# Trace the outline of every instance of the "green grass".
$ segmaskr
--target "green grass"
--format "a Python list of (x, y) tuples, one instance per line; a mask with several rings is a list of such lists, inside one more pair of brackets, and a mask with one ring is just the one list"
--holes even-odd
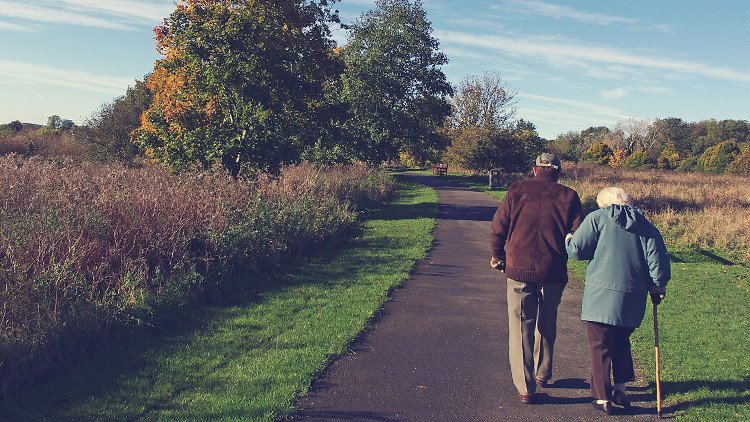
[(324, 248), (318, 256), (290, 264), (291, 269), (280, 278), (247, 280), (252, 287), (236, 296), (234, 306), (210, 307), (174, 317), (157, 328), (140, 330), (120, 347), (110, 346), (85, 362), (55, 374), (26, 393), (0, 405), (0, 420), (188, 420), (269, 420), (291, 412), (293, 399), (307, 391), (314, 377), (322, 371), (331, 358), (344, 352), (353, 339), (363, 330), (393, 289), (407, 279), (415, 261), (423, 257), (431, 245), (438, 198), (432, 189), (402, 182), (402, 195), (394, 204), (367, 215), (359, 236)]
[[(745, 265), (725, 265), (723, 259), (710, 253), (699, 253), (670, 247), (673, 256), (672, 263), (673, 275), (668, 287), (667, 297), (658, 308), (662, 394), (665, 413), (675, 414), (677, 420), (698, 421), (729, 421), (750, 419), (750, 355), (747, 343), (750, 329), (750, 272)], [(649, 302), (643, 323), (632, 336), (634, 356), (640, 373), (649, 380), (651, 394), (655, 394), (655, 368), (652, 308)], [(583, 280), (586, 262), (571, 261), (570, 269), (578, 280)]]

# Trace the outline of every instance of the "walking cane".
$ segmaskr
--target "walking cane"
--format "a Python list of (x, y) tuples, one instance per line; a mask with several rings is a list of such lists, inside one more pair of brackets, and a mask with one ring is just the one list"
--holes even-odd
[(657, 314), (657, 306), (658, 306), (655, 302), (652, 307), (653, 311), (654, 336), (655, 350), (656, 374), (655, 373), (656, 389), (657, 411), (657, 417), (661, 419), (661, 398), (660, 375), (660, 366), (659, 343), (659, 332)]

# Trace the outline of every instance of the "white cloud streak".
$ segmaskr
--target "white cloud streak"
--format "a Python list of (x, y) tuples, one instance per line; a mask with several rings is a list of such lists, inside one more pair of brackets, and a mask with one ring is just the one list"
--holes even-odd
[(536, 0), (510, 0), (508, 3), (523, 7), (531, 12), (556, 19), (563, 19), (563, 18), (575, 20), (580, 22), (589, 23), (600, 25), (607, 25), (615, 23), (635, 24), (639, 21), (638, 19), (615, 16), (578, 10), (567, 6), (558, 5)]
[(81, 71), (55, 68), (28, 63), (12, 61), (0, 61), (0, 77), (6, 83), (17, 83), (26, 86), (59, 86), (82, 90), (112, 94), (122, 93), (128, 86), (133, 84), (133, 79), (126, 78), (97, 75)]
[(0, 16), (31, 21), (60, 24), (66, 24), (80, 26), (109, 29), (126, 30), (130, 29), (128, 26), (114, 21), (72, 12), (36, 5), (5, 1), (0, 0)]
[(168, 0), (153, 2), (148, 2), (124, 0), (117, 1), (107, 0), (60, 0), (61, 3), (82, 11), (94, 11), (116, 16), (127, 18), (133, 18), (150, 23), (165, 17), (169, 15), (175, 8), (174, 3)]
[[(107, 0), (68, 0), (50, 1), (46, 0), (38, 1), (18, 1), (0, 0), (0, 16), (22, 21), (58, 24), (116, 30), (134, 30), (133, 24), (140, 26), (154, 24), (160, 19), (169, 15), (174, 8), (174, 3), (169, 0), (160, 0), (149, 2), (126, 0), (119, 1)], [(17, 23), (4, 25), (0, 21), (0, 29), (20, 31), (25, 27)]]
[(435, 31), (435, 35), (443, 43), (451, 43), (473, 48), (499, 51), (516, 55), (549, 60), (553, 62), (561, 60), (579, 60), (586, 63), (604, 63), (682, 73), (697, 75), (716, 79), (743, 82), (750, 82), (750, 72), (736, 70), (732, 68), (713, 66), (697, 62), (655, 57), (643, 56), (612, 48), (525, 38), (517, 38), (498, 36), (483, 36), (454, 31)]
[(622, 98), (629, 95), (634, 91), (646, 93), (650, 94), (663, 95), (670, 93), (672, 91), (668, 88), (655, 86), (646, 86), (642, 87), (618, 87), (611, 90), (606, 90), (600, 92), (601, 97), (605, 99), (617, 99)]
[(548, 103), (565, 106), (568, 109), (577, 109), (585, 112), (591, 115), (601, 116), (608, 119), (628, 119), (632, 117), (624, 114), (618, 109), (613, 108), (594, 103), (585, 102), (576, 100), (552, 97), (528, 93), (518, 93), (519, 100), (532, 100), (543, 103)]
[(18, 24), (1, 21), (0, 22), (0, 31), (26, 32), (29, 32), (33, 30), (32, 28)]

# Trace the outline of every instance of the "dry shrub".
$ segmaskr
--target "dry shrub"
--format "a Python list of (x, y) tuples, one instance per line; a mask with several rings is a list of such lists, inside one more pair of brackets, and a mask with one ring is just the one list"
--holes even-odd
[(636, 205), (644, 210), (649, 217), (674, 245), (691, 245), (709, 249), (716, 248), (726, 250), (750, 260), (746, 239), (750, 238), (750, 181), (747, 177), (732, 175), (716, 175), (700, 173), (678, 173), (663, 171), (637, 171), (607, 168), (583, 164), (565, 163), (562, 182), (576, 190), (584, 203), (589, 209), (595, 206), (595, 197), (600, 189), (607, 186), (619, 186), (626, 190), (636, 201)]
[(307, 164), (286, 168), (279, 177), (261, 176), (255, 181), (237, 181), (220, 171), (175, 174), (160, 166), (129, 168), (117, 164), (101, 165), (90, 163), (56, 162), (12, 155), (0, 158), (0, 275), (0, 378), (6, 387), (26, 382), (76, 350), (90, 337), (113, 325), (138, 323), (164, 303), (173, 304), (195, 299), (196, 295), (221, 281), (216, 278), (250, 266), (263, 270), (276, 266), (288, 254), (298, 252), (339, 232), (357, 218), (354, 210), (371, 201), (382, 201), (392, 190), (392, 179), (361, 164), (320, 169)]
[(19, 154), (29, 156), (39, 155), (45, 157), (64, 157), (80, 159), (90, 156), (91, 150), (91, 145), (83, 141), (75, 128), (74, 131), (58, 131), (46, 128), (38, 129), (25, 129), (18, 133), (6, 136), (0, 136), (0, 155), (13, 154)]

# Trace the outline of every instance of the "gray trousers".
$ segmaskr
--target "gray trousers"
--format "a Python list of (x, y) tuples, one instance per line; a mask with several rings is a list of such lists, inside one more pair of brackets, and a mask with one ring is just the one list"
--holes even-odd
[(547, 381), (552, 378), (553, 352), (556, 335), (557, 312), (565, 285), (561, 284), (542, 284), (522, 282), (507, 278), (507, 287), (508, 317), (509, 323), (509, 359), (512, 377), (515, 386), (520, 394), (527, 394), (534, 393), (536, 389), (536, 380)]

